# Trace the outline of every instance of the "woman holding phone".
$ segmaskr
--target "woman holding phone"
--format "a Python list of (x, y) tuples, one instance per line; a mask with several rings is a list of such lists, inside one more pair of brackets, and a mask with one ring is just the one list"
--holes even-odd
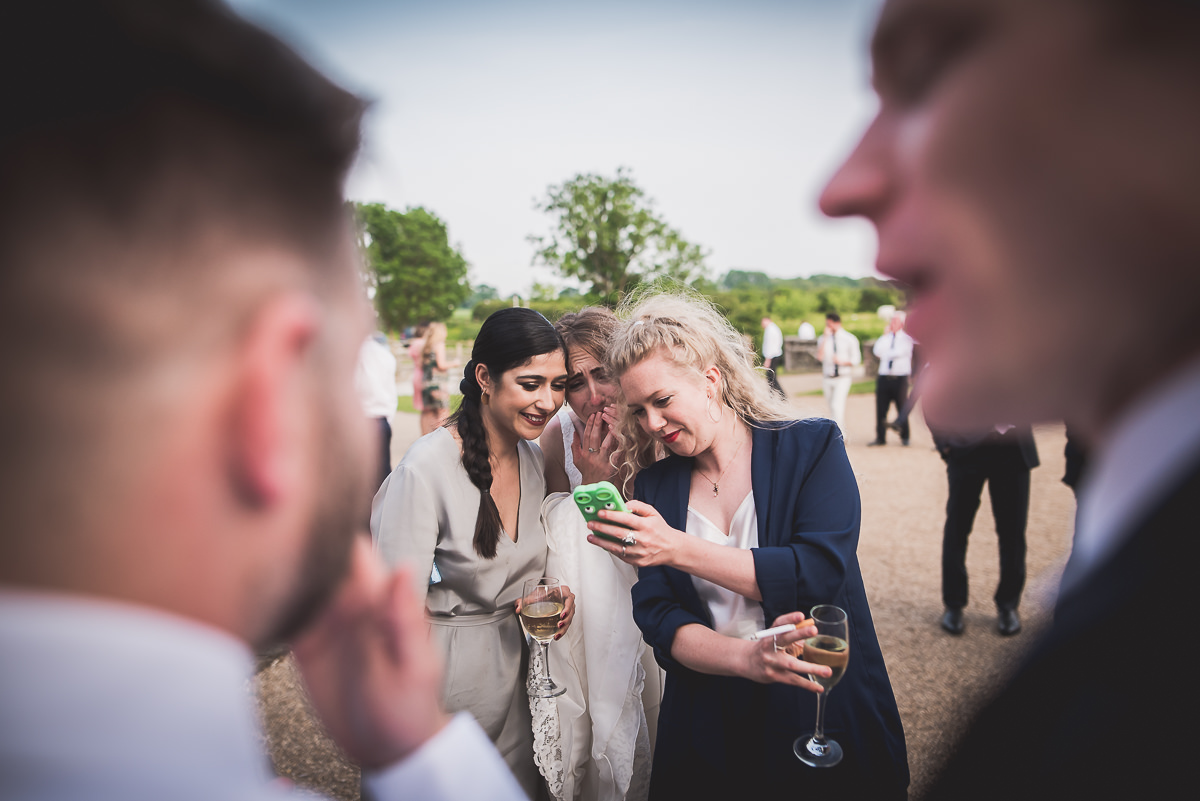
[[(710, 303), (698, 297), (658, 294), (640, 301), (615, 336), (606, 361), (626, 404), (617, 432), (625, 449), (635, 454), (651, 442), (661, 443), (670, 455), (655, 464), (640, 463), (629, 513), (601, 512), (603, 517), (631, 528), (635, 544), (616, 544), (593, 535), (589, 541), (640, 571), (633, 593), (634, 617), (667, 675), (651, 779), (651, 799), (811, 796), (903, 800), (909, 779), (903, 731), (874, 630), (856, 557), (860, 510), (857, 487), (837, 427), (826, 419), (795, 420), (789, 407), (753, 368), (754, 355), (744, 339)], [(829, 669), (793, 658), (782, 648), (816, 632), (811, 626), (756, 643), (746, 637), (768, 626), (798, 622), (816, 604), (835, 604), (850, 616), (850, 661), (827, 706), (826, 730), (847, 754), (836, 768), (811, 768), (798, 761), (791, 746), (814, 720), (817, 685), (808, 675), (829, 676)], [(620, 536), (630, 533), (613, 524), (589, 523), (594, 531)]]
[[(424, 590), (427, 621), (446, 658), (443, 704), (448, 711), (468, 710), (486, 731), (531, 799), (546, 796), (533, 756), (532, 724), (525, 683), (529, 658), (524, 634), (515, 612), (525, 580), (546, 575), (548, 548), (540, 513), (545, 490), (542, 455), (535, 441), (561, 404), (567, 376), (562, 340), (545, 318), (528, 308), (507, 308), (490, 315), (481, 328), (461, 383), (463, 403), (447, 424), (415, 442), (375, 496), (370, 526), (379, 551), (387, 563), (410, 562), (418, 575), (431, 577)], [(566, 589), (557, 638), (567, 629), (574, 614), (574, 596)]]

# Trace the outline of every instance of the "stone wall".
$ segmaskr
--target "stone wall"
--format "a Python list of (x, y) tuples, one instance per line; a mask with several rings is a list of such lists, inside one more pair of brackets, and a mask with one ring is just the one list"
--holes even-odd
[[(787, 371), (796, 373), (817, 372), (821, 371), (821, 363), (816, 359), (817, 344), (815, 340), (802, 340), (796, 336), (784, 336), (784, 366)], [(874, 340), (860, 343), (863, 360), (861, 372), (855, 374), (857, 379), (872, 378), (877, 375), (879, 363), (873, 352)]]

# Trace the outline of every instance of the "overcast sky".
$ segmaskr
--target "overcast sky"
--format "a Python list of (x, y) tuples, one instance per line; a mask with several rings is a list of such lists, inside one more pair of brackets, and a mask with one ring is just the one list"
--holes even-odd
[(525, 237), (548, 232), (551, 218), (533, 208), (549, 187), (584, 171), (610, 175), (625, 165), (667, 221), (710, 252), (708, 264), (714, 279), (730, 269), (759, 270), (780, 278), (825, 273), (861, 276), (874, 274), (875, 236), (863, 221), (828, 221), (816, 210), (816, 195), (874, 112), (866, 50), (878, 0), (743, 0), (739, 2), (607, 2), (529, 1), (232, 0), (239, 11), (276, 32), (342, 85), (373, 100), (363, 154), (347, 185), (350, 198), (400, 208), (422, 205), (442, 217), (470, 265), (472, 282), (492, 284), (505, 293), (525, 292), (533, 280), (559, 282), (549, 270), (529, 268), (533, 249)]

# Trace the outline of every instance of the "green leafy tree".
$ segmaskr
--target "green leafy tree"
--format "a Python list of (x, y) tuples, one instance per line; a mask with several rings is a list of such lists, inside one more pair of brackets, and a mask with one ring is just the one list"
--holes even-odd
[(664, 275), (686, 283), (704, 276), (706, 255), (700, 247), (687, 241), (655, 213), (650, 202), (625, 168), (619, 168), (614, 178), (591, 174), (580, 174), (562, 184), (549, 186), (546, 198), (534, 207), (556, 218), (555, 230), (547, 236), (529, 236), (529, 240), (537, 249), (533, 261), (553, 267), (566, 277), (591, 283), (590, 295), (614, 301), (642, 280)]
[(747, 271), (734, 269), (727, 272), (718, 282), (718, 286), (724, 289), (733, 290), (752, 288), (770, 289), (772, 285), (771, 277), (760, 271)]
[(900, 300), (900, 293), (887, 287), (877, 286), (865, 286), (862, 290), (857, 310), (872, 312), (885, 305), (896, 305)]
[(435, 214), (421, 207), (411, 207), (403, 212), (390, 209), (381, 204), (355, 204), (355, 210), (359, 224), (360, 242), (367, 261), (367, 281), (374, 289), (374, 302), (382, 324), (389, 330), (398, 330), (426, 319), (444, 320), (471, 295), (467, 278), (468, 264), (459, 251), (449, 244), (446, 226)]
[(817, 292), (818, 306), (818, 312), (830, 312), (847, 313), (858, 309), (860, 294), (860, 289), (842, 286), (830, 286)]
[(792, 320), (801, 320), (815, 310), (817, 301), (815, 296), (803, 290), (787, 287), (773, 291), (771, 299), (771, 314), (781, 319)]
[(471, 286), (471, 292), (465, 300), (462, 305), (468, 308), (472, 308), (478, 303), (487, 300), (494, 300), (499, 298), (499, 293), (498, 289), (488, 284), (477, 284)]

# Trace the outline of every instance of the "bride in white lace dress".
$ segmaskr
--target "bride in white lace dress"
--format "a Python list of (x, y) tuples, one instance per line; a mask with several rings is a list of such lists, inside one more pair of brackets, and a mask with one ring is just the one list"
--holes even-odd
[(568, 692), (556, 699), (530, 699), (533, 718), (535, 759), (553, 795), (559, 800), (642, 801), (648, 793), (652, 746), (662, 688), (662, 675), (633, 620), (630, 590), (637, 578), (636, 570), (586, 542), (588, 530), (568, 491), (582, 483), (610, 480), (619, 485), (630, 476), (618, 476), (611, 463), (615, 441), (608, 428), (615, 420), (612, 405), (617, 388), (607, 380), (601, 360), (617, 319), (606, 309), (590, 308), (565, 316), (555, 325), (568, 347), (567, 404), (548, 425), (540, 441), (544, 453), (548, 495), (541, 511), (549, 545), (547, 571), (575, 589), (577, 607), (573, 626), (550, 651), (551, 674)]

